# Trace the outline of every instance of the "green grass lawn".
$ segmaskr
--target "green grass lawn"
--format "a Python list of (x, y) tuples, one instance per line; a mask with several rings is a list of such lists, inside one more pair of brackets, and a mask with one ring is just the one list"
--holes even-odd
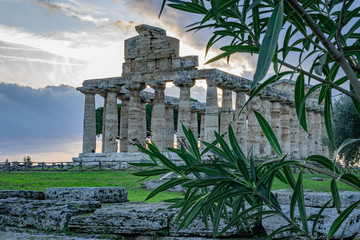
[[(140, 177), (136, 177), (129, 172), (109, 171), (86, 171), (82, 172), (0, 172), (0, 190), (30, 190), (43, 191), (49, 187), (125, 187), (128, 192), (128, 197), (130, 201), (144, 201), (145, 199), (151, 191), (146, 189), (141, 188), (141, 183), (150, 179), (144, 180)], [(159, 202), (165, 199), (173, 198), (182, 196), (182, 193), (167, 192), (163, 192), (148, 201), (151, 202)]]
[[(87, 171), (85, 172), (0, 172), (0, 190), (32, 190), (43, 191), (48, 187), (124, 187), (127, 189), (130, 201), (143, 201), (151, 191), (141, 188), (141, 183), (148, 180), (144, 180), (140, 177), (136, 177), (129, 172), (107, 171)], [(304, 188), (319, 191), (330, 192), (330, 178), (319, 174), (304, 174)], [(158, 202), (170, 198), (181, 197), (182, 193), (162, 192), (150, 200), (150, 202)], [(273, 186), (273, 189), (287, 189), (290, 187), (276, 179)], [(350, 191), (355, 189), (353, 189), (345, 184), (339, 182), (338, 187), (340, 191), (348, 190)], [(319, 177), (325, 179), (322, 182), (309, 180), (314, 177)]]

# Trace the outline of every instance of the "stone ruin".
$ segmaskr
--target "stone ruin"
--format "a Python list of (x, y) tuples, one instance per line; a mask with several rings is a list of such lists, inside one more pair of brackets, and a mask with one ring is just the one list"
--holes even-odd
[[(320, 154), (326, 156), (332, 154), (327, 146), (322, 144), (322, 137), (327, 135), (323, 118), (323, 107), (310, 99), (306, 105), (306, 110), (309, 134), (305, 132), (298, 124), (292, 91), (294, 82), (281, 80), (272, 85), (265, 88), (249, 104), (247, 108), (239, 115), (240, 110), (246, 101), (252, 81), (217, 69), (198, 69), (198, 56), (179, 57), (179, 40), (171, 37), (166, 36), (165, 30), (147, 25), (140, 25), (135, 28), (139, 35), (129, 39), (125, 40), (125, 61), (122, 66), (123, 70), (122, 76), (100, 79), (87, 80), (83, 82), (83, 86), (78, 88), (85, 96), (83, 139), (83, 150), (74, 161), (116, 160), (139, 160), (140, 154), (135, 144), (137, 140), (144, 144), (147, 138), (145, 104), (152, 104), (151, 140), (163, 151), (168, 147), (174, 147), (174, 121), (173, 108), (178, 108), (178, 124), (177, 135), (180, 140), (184, 135), (181, 128), (181, 124), (191, 128), (200, 140), (211, 142), (214, 138), (214, 130), (224, 134), (231, 123), (241, 147), (246, 151), (252, 145), (254, 154), (258, 159), (272, 159), (274, 155), (254, 115), (253, 110), (260, 112), (270, 124), (281, 146), (282, 150), (294, 159), (301, 159), (311, 154)], [(102, 143), (102, 153), (96, 153), (96, 136), (95, 97), (96, 93), (104, 97), (104, 107)], [(191, 101), (190, 90), (198, 79), (206, 80), (206, 103), (198, 103)], [(180, 88), (180, 99), (165, 96), (164, 92), (167, 81)], [(120, 126), (120, 136), (118, 136), (117, 105), (118, 98), (122, 103)], [(218, 107), (217, 88), (222, 89), (222, 105)], [(150, 93), (142, 90), (149, 85), (156, 93)], [(235, 110), (233, 110), (232, 96), (234, 91), (236, 95)], [(197, 118), (199, 113), (201, 117), (200, 124)]]
[[(204, 224), (200, 215), (187, 228), (178, 230), (179, 222), (175, 222), (175, 217), (178, 213), (179, 209), (168, 209), (168, 203), (129, 202), (126, 189), (119, 187), (112, 187), (102, 188), (96, 187), (94, 188), (47, 188), (45, 192), (29, 191), (0, 191), (0, 239), (14, 240), (19, 239), (68, 239), (67, 237), (58, 233), (67, 232), (72, 234), (69, 240), (98, 239), (150, 240), (154, 239), (165, 240), (208, 240), (212, 239), (212, 229), (211, 220), (208, 229)], [(304, 196), (307, 215), (317, 214), (325, 203), (332, 199), (331, 193), (304, 192)], [(332, 201), (323, 212), (315, 231), (316, 239), (325, 239), (332, 222), (339, 216)], [(343, 237), (352, 239), (356, 236), (360, 238), (360, 209), (355, 209), (332, 239), (340, 239), (345, 225), (350, 221)], [(256, 239), (256, 232), (244, 230), (238, 226), (233, 226), (220, 237), (227, 239)], [(273, 215), (262, 220), (263, 227), (268, 234), (288, 223), (278, 215)], [(273, 192), (285, 214), (289, 215), (292, 192), (288, 190), (279, 190)], [(340, 197), (343, 210), (360, 199), (360, 192), (341, 192)], [(283, 233), (276, 235), (276, 239), (284, 239), (292, 233)], [(220, 231), (226, 226), (226, 222), (221, 219), (219, 227)], [(295, 218), (300, 224), (300, 216), (296, 207)], [(311, 230), (314, 218), (308, 220), (309, 228)], [(250, 224), (250, 229), (254, 228)]]

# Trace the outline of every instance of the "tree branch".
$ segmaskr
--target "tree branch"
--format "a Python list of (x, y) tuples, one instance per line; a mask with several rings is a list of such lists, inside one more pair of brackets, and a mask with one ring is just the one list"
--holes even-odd
[(332, 82), (325, 80), (324, 79), (306, 71), (302, 69), (292, 65), (282, 60), (278, 59), (278, 62), (287, 67), (293, 70), (299, 71), (301, 73), (322, 83), (330, 85), (333, 88), (343, 93), (356, 100), (360, 102), (360, 97), (353, 93), (337, 85)]
[(355, 73), (346, 59), (343, 53), (337, 50), (335, 47), (324, 34), (319, 27), (314, 21), (307, 13), (303, 7), (295, 0), (287, 0), (290, 5), (304, 21), (322, 43), (327, 50), (330, 55), (341, 67), (350, 81), (351, 84), (357, 96), (360, 97), (360, 83)]
[(336, 34), (337, 42), (338, 47), (341, 52), (343, 52), (343, 50), (341, 42), (341, 31), (343, 23), (343, 17), (346, 4), (346, 0), (343, 0), (343, 4), (339, 18), (339, 20)]

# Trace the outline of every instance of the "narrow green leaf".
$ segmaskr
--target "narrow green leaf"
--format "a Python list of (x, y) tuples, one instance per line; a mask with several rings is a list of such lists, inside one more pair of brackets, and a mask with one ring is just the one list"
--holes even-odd
[(337, 186), (336, 181), (336, 179), (332, 179), (331, 184), (331, 192), (333, 197), (334, 203), (338, 213), (342, 212), (341, 211), (340, 209), (341, 207), (341, 202)]
[(326, 94), (325, 98), (324, 111), (324, 120), (328, 136), (329, 139), (334, 150), (336, 148), (335, 145), (336, 147), (335, 143), (332, 129), (331, 114), (331, 108), (332, 102), (331, 97), (332, 99), (331, 93), (331, 89), (329, 89)]
[(143, 162), (141, 163), (127, 163), (130, 165), (138, 167), (154, 167), (159, 165), (154, 163), (148, 162)]
[(344, 174), (339, 178), (345, 180), (359, 187), (360, 187), (360, 179), (354, 175), (352, 174)]
[(153, 169), (155, 170), (151, 170), (139, 172), (133, 173), (133, 175), (138, 176), (154, 176), (167, 173), (171, 172), (170, 170), (166, 169)]
[(221, 218), (221, 214), (224, 208), (225, 204), (224, 205), (225, 201), (223, 200), (217, 204), (215, 212), (213, 219), (213, 239), (215, 239), (218, 234), (219, 230), (219, 225)]
[[(324, 167), (331, 171), (332, 173), (334, 170), (336, 171), (333, 165), (333, 162), (328, 159), (327, 157), (319, 155), (312, 155), (308, 157), (307, 156), (306, 161), (311, 161), (316, 162), (320, 164)], [(337, 172), (338, 174), (338, 171)]]
[(238, 52), (255, 53), (259, 53), (259, 47), (255, 46), (241, 45), (230, 45), (219, 48), (223, 51)]
[(252, 81), (251, 89), (254, 89), (259, 82), (265, 77), (269, 68), (275, 52), (279, 36), (283, 22), (283, 17), (284, 5), (283, 0), (281, 0), (277, 5), (274, 10), (270, 18), (269, 23), (267, 27), (266, 32), (259, 51), (259, 56), (253, 82)]
[(146, 197), (145, 201), (150, 199), (159, 193), (169, 189), (176, 186), (180, 185), (188, 181), (189, 181), (189, 179), (179, 178), (180, 179), (175, 178), (168, 181), (158, 187), (154, 190)]
[(327, 239), (330, 240), (340, 227), (342, 224), (355, 208), (360, 204), (360, 200), (347, 207), (337, 218), (336, 218), (331, 226), (328, 234)]
[(298, 117), (300, 125), (302, 126), (305, 131), (307, 131), (306, 113), (306, 109), (305, 107), (301, 108), (302, 101), (303, 102), (305, 102), (305, 82), (304, 75), (301, 73), (298, 77), (295, 86), (294, 97), (295, 103), (296, 113)]
[(328, 202), (324, 204), (324, 205), (318, 213), (318, 215), (317, 213), (313, 223), (312, 231), (312, 235), (314, 236), (317, 223), (319, 222), (319, 219), (323, 216), (321, 215), (326, 208), (332, 200), (329, 200)]
[(209, 64), (218, 60), (229, 56), (235, 52), (229, 51), (226, 52), (222, 53), (217, 56), (213, 58), (212, 58), (205, 63), (205, 64)]
[(298, 206), (299, 211), (300, 215), (301, 223), (302, 221), (302, 226), (303, 230), (307, 233), (309, 232), (308, 230), (307, 217), (304, 198), (303, 180), (303, 171), (301, 171), (299, 175), (298, 181), (300, 186), (299, 189)]
[(254, 113), (259, 123), (259, 124), (271, 146), (274, 151), (278, 156), (282, 157), (283, 154), (282, 153), (280, 145), (277, 140), (275, 135), (270, 126), (264, 118), (258, 112), (254, 111)]

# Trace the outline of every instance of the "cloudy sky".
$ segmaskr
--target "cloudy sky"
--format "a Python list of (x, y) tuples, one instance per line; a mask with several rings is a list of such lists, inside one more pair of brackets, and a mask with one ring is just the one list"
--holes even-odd
[[(204, 66), (204, 49), (210, 33), (202, 32), (195, 34), (185, 32), (185, 26), (195, 21), (194, 17), (171, 9), (166, 9), (162, 17), (158, 20), (161, 0), (20, 0), (0, 0), (0, 161), (20, 161), (26, 155), (30, 155), (33, 161), (69, 161), (81, 151), (83, 107), (83, 95), (75, 91), (74, 87), (81, 86), (83, 80), (121, 75), (121, 67), (123, 60), (123, 41), (128, 38), (137, 35), (134, 26), (144, 23), (166, 29), (168, 35), (179, 38), (181, 42), (181, 55), (199, 55), (200, 67), (215, 67), (247, 77), (252, 76), (256, 59), (239, 55), (234, 58), (230, 65), (220, 61), (212, 65)], [(199, 87), (192, 90), (192, 96), (203, 100), (203, 89)], [(175, 95), (179, 93), (175, 88), (170, 88), (166, 92)], [(218, 54), (215, 49), (208, 54), (208, 59)], [(102, 105), (100, 97), (97, 101), (98, 106)]]

